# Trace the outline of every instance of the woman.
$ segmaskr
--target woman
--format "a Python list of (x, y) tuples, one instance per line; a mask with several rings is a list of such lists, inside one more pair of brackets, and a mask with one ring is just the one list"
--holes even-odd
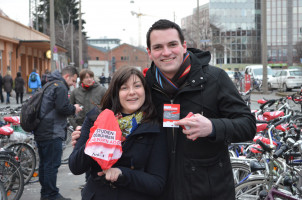
[(21, 75), (21, 72), (17, 72), (17, 77), (15, 79), (15, 85), (16, 99), (17, 105), (19, 102), (19, 98), (20, 96), (20, 101), (21, 105), (23, 103), (23, 99), (24, 87), (25, 82)]
[[(158, 197), (163, 191), (165, 184), (167, 172), (167, 160), (166, 141), (165, 134), (161, 132), (159, 125), (156, 122), (156, 116), (155, 109), (152, 103), (151, 95), (142, 73), (135, 68), (129, 67), (124, 67), (115, 72), (108, 89), (101, 102), (101, 110), (108, 109), (112, 110), (116, 116), (123, 116), (119, 121), (127, 120), (132, 121), (136, 119), (137, 128), (127, 136), (127, 131), (119, 124), (123, 134), (127, 138), (122, 144), (123, 153), (121, 157), (110, 169), (103, 171), (99, 165), (90, 157), (84, 153), (85, 144), (89, 137), (89, 131), (100, 112), (98, 107), (88, 113), (83, 124), (81, 135), (72, 153), (69, 158), (69, 165), (71, 172), (77, 175), (85, 172), (91, 168), (91, 175), (85, 187), (82, 192), (82, 199), (93, 200), (99, 199), (104, 200), (118, 199), (125, 200), (127, 199), (136, 200), (158, 199)], [(143, 115), (142, 121), (135, 117), (141, 114)]]
[(11, 76), (11, 72), (9, 71), (7, 71), (7, 73), (5, 77), (3, 78), (2, 83), (3, 81), (4, 91), (7, 93), (6, 104), (10, 104), (10, 94), (12, 90), (13, 85), (13, 81)]
[(79, 87), (74, 89), (71, 94), (70, 96), (70, 100), (71, 104), (79, 104), (83, 106), (83, 110), (76, 115), (75, 117), (70, 119), (71, 124), (75, 129), (76, 127), (77, 126), (82, 126), (83, 123), (86, 115), (90, 110), (100, 103), (102, 98), (106, 92), (106, 88), (101, 86), (97, 83), (94, 80), (94, 74), (91, 70), (87, 69), (83, 69), (80, 73), (79, 75), (80, 79)]

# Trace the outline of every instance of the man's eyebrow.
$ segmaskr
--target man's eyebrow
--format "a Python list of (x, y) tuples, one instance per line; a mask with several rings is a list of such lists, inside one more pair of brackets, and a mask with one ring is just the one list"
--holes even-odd
[[(178, 40), (174, 40), (167, 43), (168, 44), (175, 43), (179, 43), (179, 41)], [(164, 44), (155, 44), (150, 47), (161, 46)]]

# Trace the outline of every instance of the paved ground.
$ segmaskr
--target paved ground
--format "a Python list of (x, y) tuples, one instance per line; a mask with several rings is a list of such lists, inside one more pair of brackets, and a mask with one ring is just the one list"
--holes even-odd
[[(71, 173), (69, 169), (68, 164), (62, 164), (59, 170), (57, 182), (57, 186), (60, 190), (60, 192), (64, 197), (68, 197), (72, 199), (73, 200), (80, 200), (81, 196), (79, 186), (83, 184), (85, 179), (85, 175), (82, 175), (76, 176)], [(34, 182), (36, 183), (30, 183), (25, 186), (24, 191), (22, 195), (21, 200), (39, 200), (40, 198), (40, 190), (41, 188), (39, 182)], [(11, 99), (10, 97), (10, 104), (3, 103), (1, 104), (0, 102), (0, 108), (3, 107), (9, 106), (13, 108), (14, 108), (21, 105), (22, 104), (16, 104), (15, 96), (13, 92)], [(72, 151), (72, 147), (68, 146), (64, 151), (63, 156), (63, 158), (68, 158), (68, 157)], [(29, 98), (31, 94), (26, 94), (24, 98), (25, 99)], [(6, 99), (6, 94), (4, 94), (4, 99)]]
[[(84, 183), (84, 175), (76, 176), (71, 173), (67, 164), (63, 164), (59, 169), (57, 184), (57, 185), (60, 189), (60, 193), (65, 197), (68, 197), (74, 200), (80, 200), (81, 198), (79, 186), (80, 185)], [(40, 198), (40, 186), (39, 182), (35, 182), (37, 183), (32, 183), (25, 186), (23, 194), (21, 198), (21, 200), (39, 200)], [(262, 98), (271, 99), (280, 98), (280, 95), (285, 95), (283, 94), (276, 94), (276, 92), (272, 92), (268, 94), (254, 93), (251, 95), (252, 109), (256, 109), (260, 106), (257, 104), (257, 100)], [(64, 152), (63, 158), (64, 157), (68, 157), (72, 150), (72, 147), (67, 147), (67, 148)], [(14, 97), (11, 97), (11, 102), (10, 107), (14, 107), (18, 106)], [(7, 106), (6, 104), (0, 104), (0, 107)], [(27, 94), (25, 98), (26, 98), (30, 97)], [(296, 91), (287, 94), (291, 94), (297, 91), (296, 89)]]

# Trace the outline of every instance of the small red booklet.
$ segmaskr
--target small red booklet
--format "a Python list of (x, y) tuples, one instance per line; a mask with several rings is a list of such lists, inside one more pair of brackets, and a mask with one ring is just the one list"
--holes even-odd
[(164, 104), (163, 122), (163, 127), (179, 127), (174, 124), (174, 122), (179, 120), (180, 114), (180, 104)]

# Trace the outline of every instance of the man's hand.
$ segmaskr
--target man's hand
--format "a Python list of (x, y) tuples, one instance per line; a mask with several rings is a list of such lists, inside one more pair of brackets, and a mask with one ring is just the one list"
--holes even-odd
[(82, 111), (83, 107), (82, 106), (78, 104), (74, 104), (74, 105), (76, 109), (75, 114), (76, 114), (81, 111)]
[(102, 171), (103, 172), (98, 172), (98, 176), (103, 176), (105, 173), (105, 177), (107, 181), (109, 181), (113, 182), (117, 181), (117, 180), (120, 174), (121, 176), (122, 172), (119, 168), (110, 168), (110, 169)]
[(81, 128), (83, 128), (81, 126), (77, 126), (74, 131), (73, 131), (71, 135), (72, 137), (71, 143), (73, 147), (74, 147), (77, 142), (77, 140), (80, 136), (81, 132)]
[(211, 121), (207, 118), (203, 116), (200, 114), (195, 114), (189, 118), (184, 118), (178, 121), (174, 122), (175, 125), (180, 125), (189, 126), (190, 128), (186, 130), (183, 129), (183, 133), (186, 134), (188, 139), (194, 140), (198, 138), (199, 137), (206, 137), (212, 133), (212, 129), (213, 129)]

